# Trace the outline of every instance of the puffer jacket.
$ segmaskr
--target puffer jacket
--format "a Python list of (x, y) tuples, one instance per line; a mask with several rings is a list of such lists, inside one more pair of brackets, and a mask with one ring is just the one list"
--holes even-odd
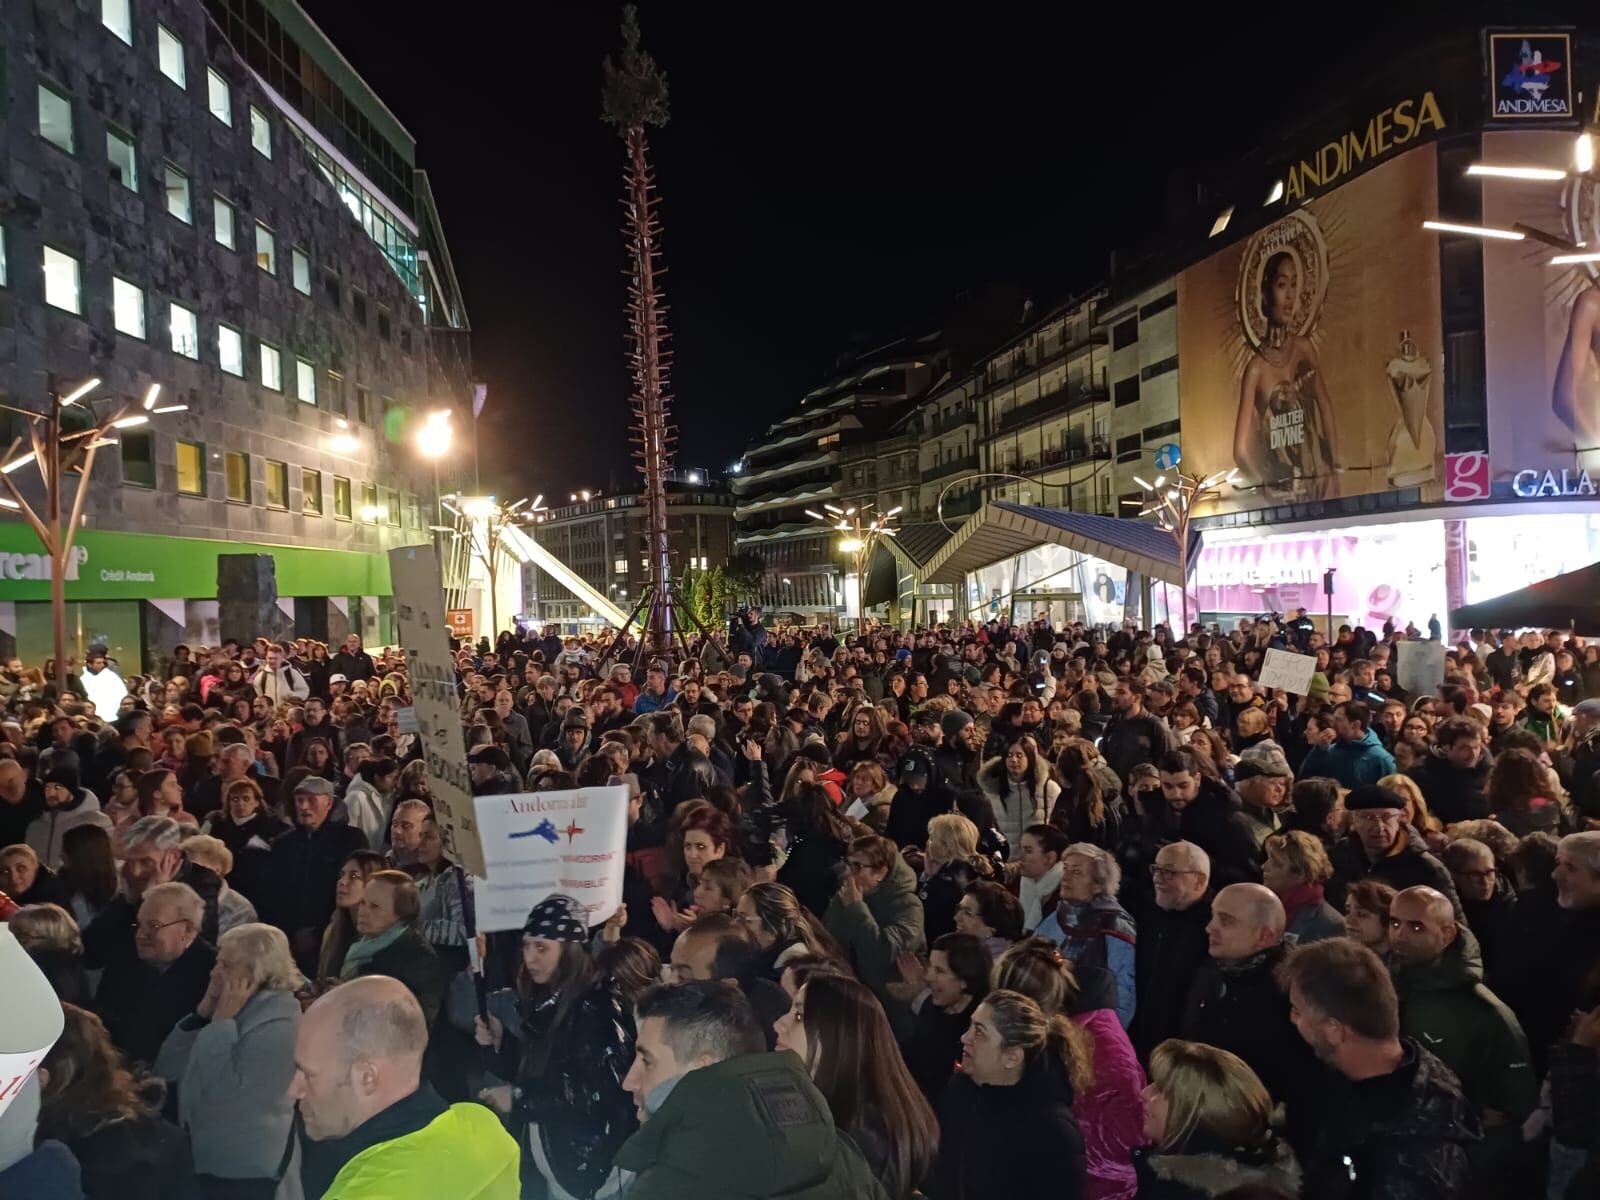
[(1479, 1140), (1479, 1119), (1451, 1070), (1410, 1037), (1402, 1037), (1402, 1061), (1391, 1074), (1357, 1082), (1334, 1075), (1314, 1151), (1306, 1162), (1302, 1200), (1415, 1200), (1422, 1197), (1454, 1198), (1468, 1195), (1469, 1178), (1468, 1148)]
[(1302, 1176), (1301, 1169), (1289, 1145), (1274, 1138), (1260, 1149), (1233, 1148), (1206, 1134), (1197, 1132), (1178, 1146), (1167, 1149), (1146, 1146), (1133, 1151), (1133, 1166), (1138, 1178), (1139, 1200), (1208, 1200), (1249, 1184), (1272, 1189), (1286, 1196), (1299, 1196)]
[(637, 1127), (634, 1104), (621, 1085), (634, 1057), (635, 1028), (632, 1013), (613, 980), (604, 977), (591, 984), (574, 1000), (560, 1029), (553, 1027), (562, 997), (554, 993), (536, 1004), (521, 1006), (522, 1026), (518, 1031), (507, 1027), (501, 1050), (501, 1064), (515, 1063), (514, 1076), (522, 1092), (512, 1115), (526, 1126), (536, 1126), (543, 1154), (562, 1188), (574, 1196), (590, 1197), (607, 1181), (617, 1151)]
[(1136, 1011), (1136, 928), (1134, 918), (1112, 896), (1102, 896), (1084, 904), (1058, 903), (1053, 914), (1039, 923), (1034, 933), (1059, 945), (1063, 955), (1077, 967), (1104, 968), (1114, 977), (1116, 990), (1112, 1003), (1124, 1028), (1130, 1024)]
[(1070, 1018), (1093, 1037), (1093, 1081), (1074, 1106), (1084, 1141), (1087, 1169), (1087, 1197), (1091, 1200), (1132, 1200), (1139, 1185), (1129, 1156), (1143, 1141), (1143, 1106), (1141, 1096), (1147, 1078), (1115, 1010), (1115, 986), (1109, 972), (1086, 969), (1077, 973), (1080, 990)]
[(1383, 746), (1375, 731), (1369, 728), (1359, 741), (1336, 740), (1331, 746), (1313, 748), (1302, 762), (1298, 777), (1325, 776), (1334, 779), (1347, 789), (1373, 784), (1386, 775), (1396, 772), (1394, 759)]
[(1003, 758), (995, 758), (984, 764), (978, 775), (979, 786), (993, 807), (996, 824), (1011, 846), (1018, 847), (1023, 832), (1030, 825), (1043, 823), (1059, 797), (1060, 785), (1050, 778), (1050, 765), (1041, 755), (1035, 758), (1034, 778), (1019, 782), (1009, 779)]

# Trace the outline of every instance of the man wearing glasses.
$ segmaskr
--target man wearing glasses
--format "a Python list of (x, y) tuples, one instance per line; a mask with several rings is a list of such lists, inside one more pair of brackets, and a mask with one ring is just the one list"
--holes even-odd
[(173, 882), (153, 885), (143, 893), (134, 927), (135, 957), (108, 964), (97, 993), (97, 1005), (112, 1039), (131, 1061), (153, 1064), (162, 1043), (177, 1022), (192, 1013), (205, 994), (216, 959), (215, 948), (198, 937), (206, 906), (198, 894), (187, 885)]
[(1325, 900), (1342, 912), (1348, 885), (1369, 876), (1402, 891), (1409, 887), (1425, 886), (1434, 888), (1449, 898), (1456, 920), (1464, 920), (1461, 905), (1449, 872), (1428, 849), (1420, 833), (1406, 823), (1402, 796), (1392, 790), (1372, 783), (1354, 788), (1345, 799), (1352, 831), (1339, 841), (1329, 852), (1334, 874), (1325, 887)]
[(1442, 852), (1441, 857), (1455, 884), (1467, 921), (1481, 948), (1487, 982), (1492, 990), (1500, 986), (1499, 974), (1507, 945), (1506, 932), (1514, 918), (1518, 897), (1507, 879), (1500, 875), (1492, 851), (1487, 844), (1474, 838), (1463, 837), (1450, 842)]
[(1184, 1004), (1194, 977), (1209, 958), (1206, 928), (1211, 919), (1210, 858), (1202, 848), (1189, 841), (1175, 841), (1160, 848), (1151, 867), (1154, 903), (1138, 917), (1139, 938), (1135, 948), (1136, 1010), (1128, 1033), (1142, 1059), (1148, 1060), (1149, 1051), (1168, 1038), (1180, 1036)]

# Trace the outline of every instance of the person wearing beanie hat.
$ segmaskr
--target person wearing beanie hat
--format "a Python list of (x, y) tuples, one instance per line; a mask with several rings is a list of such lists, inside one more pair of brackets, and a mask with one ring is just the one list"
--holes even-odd
[(939, 719), (942, 741), (934, 752), (935, 762), (952, 788), (958, 791), (972, 791), (978, 787), (978, 774), (982, 764), (981, 743), (981, 731), (968, 713), (958, 708), (944, 713)]
[(617, 1175), (612, 1166), (616, 1151), (638, 1125), (632, 1100), (620, 1085), (634, 1054), (634, 1020), (615, 980), (599, 970), (587, 947), (591, 920), (581, 901), (560, 892), (546, 897), (531, 909), (522, 931), (522, 965), (513, 1008), (504, 993), (490, 998), (490, 1016), (475, 1018), (475, 1040), (496, 1053), (495, 1073), (513, 1083), (484, 1089), (477, 1098), (494, 1109), (513, 1118), (512, 1128), (525, 1127), (524, 1143), (551, 1196), (589, 1196), (614, 1193)]
[(1326, 674), (1321, 671), (1314, 671), (1307, 688), (1307, 698), (1320, 701), (1326, 700), (1330, 689), (1330, 683)]
[(1281, 828), (1279, 813), (1287, 804), (1293, 773), (1281, 749), (1270, 740), (1250, 747), (1242, 753), (1235, 767), (1235, 784), (1242, 803), (1242, 812), (1248, 823), (1258, 848), (1262, 848), (1269, 837)]
[(1442, 863), (1427, 849), (1421, 833), (1405, 822), (1405, 799), (1393, 789), (1375, 784), (1353, 788), (1345, 800), (1352, 830), (1337, 842), (1328, 854), (1334, 871), (1325, 888), (1325, 898), (1336, 910), (1343, 911), (1349, 885), (1368, 876), (1400, 890), (1418, 886), (1432, 887), (1450, 899), (1458, 921), (1465, 921), (1452, 877)]
[(575, 706), (567, 714), (560, 728), (560, 735), (555, 749), (557, 755), (566, 770), (575, 772), (581, 761), (589, 753), (591, 738), (589, 722), (581, 709)]
[(81, 825), (97, 825), (112, 834), (114, 824), (101, 809), (98, 800), (81, 785), (76, 755), (56, 754), (42, 773), (41, 780), (46, 809), (28, 824), (23, 840), (34, 852), (43, 866), (53, 871), (60, 867), (62, 859), (62, 840), (67, 832)]

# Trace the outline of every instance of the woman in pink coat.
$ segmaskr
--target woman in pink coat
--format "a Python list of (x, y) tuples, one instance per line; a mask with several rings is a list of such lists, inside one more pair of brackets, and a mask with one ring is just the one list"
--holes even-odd
[(1116, 1012), (1116, 979), (1108, 969), (1094, 967), (1075, 968), (1049, 940), (1035, 937), (1014, 945), (994, 964), (993, 987), (1015, 990), (1035, 1000), (1047, 1014), (1064, 1013), (1093, 1040), (1093, 1082), (1072, 1103), (1087, 1153), (1087, 1200), (1134, 1200), (1138, 1184), (1132, 1161), (1132, 1149), (1145, 1143), (1141, 1095), (1147, 1079)]

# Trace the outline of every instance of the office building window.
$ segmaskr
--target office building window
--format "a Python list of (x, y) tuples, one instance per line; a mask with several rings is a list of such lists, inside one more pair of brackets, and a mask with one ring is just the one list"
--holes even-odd
[(192, 223), (192, 212), (190, 182), (186, 174), (170, 163), (164, 165), (164, 183), (166, 199), (166, 207), (169, 214), (186, 223)]
[(371, 523), (377, 521), (382, 514), (377, 504), (377, 491), (375, 485), (368, 483), (364, 483), (361, 490), (362, 500), (361, 516), (364, 521)]
[(161, 73), (181, 88), (186, 86), (186, 73), (183, 43), (175, 34), (163, 25), (158, 25), (158, 59)]
[(324, 511), (324, 503), (321, 472), (303, 468), (302, 475), (302, 493), (303, 499), (302, 508), (304, 513), (321, 516)]
[(218, 345), (220, 366), (224, 372), (240, 377), (244, 375), (243, 341), (239, 331), (226, 325), (220, 325), (218, 332)]
[(317, 399), (316, 394), (316, 372), (314, 366), (306, 360), (296, 358), (296, 394), (298, 399), (308, 404), (315, 404)]
[(231, 95), (227, 81), (214, 68), (207, 68), (208, 109), (211, 115), (225, 125), (232, 126)]
[(352, 288), (352, 317), (355, 324), (365, 330), (368, 322), (368, 313), (366, 296), (358, 290)]
[(198, 321), (196, 313), (174, 302), (169, 308), (169, 325), (171, 337), (171, 348), (174, 353), (193, 359), (199, 359)]
[(357, 385), (355, 389), (356, 399), (356, 419), (360, 422), (366, 424), (371, 422), (371, 406), (370, 393), (367, 388)]
[(265, 464), (266, 506), (273, 508), (286, 509), (288, 505), (288, 469), (285, 463), (269, 459)]
[(251, 484), (249, 455), (239, 452), (227, 452), (225, 456), (226, 490), (228, 501), (240, 503), (251, 503)]
[(130, 136), (109, 125), (106, 129), (107, 155), (112, 180), (131, 191), (138, 191), (137, 156), (135, 144)]
[(1114, 325), (1112, 331), (1112, 349), (1122, 349), (1135, 344), (1138, 338), (1138, 317), (1130, 317)]
[(214, 238), (217, 243), (231, 250), (236, 248), (235, 235), (235, 211), (233, 205), (221, 196), (214, 196)]
[(114, 327), (119, 332), (142, 340), (145, 336), (145, 299), (141, 289), (128, 281), (113, 276), (112, 288)]
[(387, 490), (383, 504), (386, 510), (388, 524), (397, 527), (401, 524), (401, 498), (399, 492), (392, 490)]
[(64, 95), (44, 83), (40, 83), (37, 88), (38, 104), (38, 134), (47, 141), (69, 154), (75, 154), (75, 141), (71, 101)]
[(334, 513), (337, 520), (352, 520), (352, 500), (351, 481), (347, 478), (335, 476), (333, 481)]
[(272, 158), (271, 126), (265, 113), (253, 105), (249, 105), (249, 111), (252, 147), (259, 153), (268, 159)]
[(309, 258), (306, 252), (298, 247), (294, 247), (291, 251), (292, 283), (295, 290), (309, 296), (311, 292), (311, 274)]
[(282, 386), (280, 350), (264, 342), (259, 345), (260, 361), (260, 380), (262, 385), (276, 391), (281, 391)]
[(120, 434), (120, 444), (123, 478), (125, 483), (153, 489), (156, 482), (154, 455), (154, 437), (152, 433), (128, 430)]
[(275, 236), (270, 228), (257, 221), (255, 231), (256, 264), (259, 268), (271, 274), (276, 274), (276, 261)]
[(126, 44), (132, 45), (132, 31), (131, 0), (101, 0), (101, 19), (103, 26)]
[(1140, 398), (1140, 381), (1137, 374), (1115, 382), (1112, 392), (1113, 398), (1113, 407), (1118, 408), (1125, 407), (1138, 402)]
[(340, 372), (330, 370), (327, 374), (326, 383), (322, 403), (329, 411), (341, 416), (346, 414), (345, 379)]
[(613, 574), (624, 575), (628, 574), (628, 560), (625, 558), (618, 558), (614, 560), (613, 570)]
[(80, 265), (77, 259), (47, 245), (43, 247), (43, 266), (46, 304), (76, 314), (81, 314)]
[(200, 445), (179, 441), (176, 446), (177, 488), (179, 494), (201, 496), (205, 494), (205, 471), (204, 448)]

